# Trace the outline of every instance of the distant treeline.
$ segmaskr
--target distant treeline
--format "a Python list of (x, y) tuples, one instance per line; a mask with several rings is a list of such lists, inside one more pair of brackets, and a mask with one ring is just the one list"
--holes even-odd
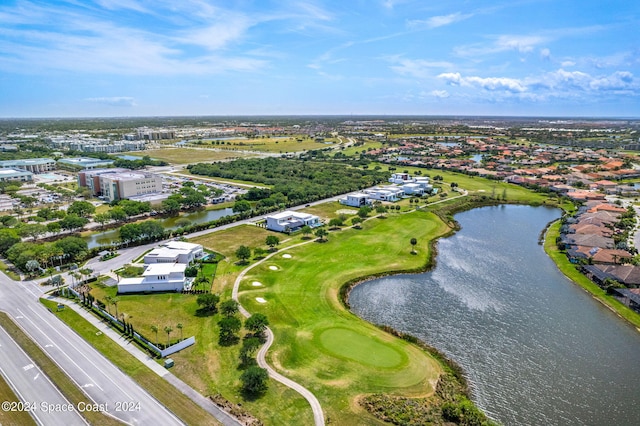
[(284, 194), (290, 205), (317, 200), (369, 187), (387, 181), (388, 173), (372, 170), (365, 170), (348, 167), (340, 164), (325, 163), (279, 158), (268, 158), (266, 159), (242, 159), (231, 162), (208, 164), (201, 163), (188, 166), (189, 171), (193, 174), (255, 182), (274, 186), (272, 192)]

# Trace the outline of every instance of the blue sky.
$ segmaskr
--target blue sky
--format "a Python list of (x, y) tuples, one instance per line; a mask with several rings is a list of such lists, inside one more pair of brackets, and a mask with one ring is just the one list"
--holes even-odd
[(0, 5), (0, 117), (309, 114), (519, 115), (640, 117), (640, 2), (629, 0), (509, 0), (501, 1), (323, 0), (291, 1), (249, 0), (111, 0), (23, 1), (3, 0)]

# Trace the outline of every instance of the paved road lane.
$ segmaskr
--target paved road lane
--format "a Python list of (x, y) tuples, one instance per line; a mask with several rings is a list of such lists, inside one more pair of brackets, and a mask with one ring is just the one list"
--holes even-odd
[(0, 327), (0, 358), (2, 362), (0, 366), (0, 372), (22, 403), (14, 406), (3, 401), (2, 411), (15, 410), (28, 411), (38, 424), (46, 426), (64, 426), (83, 425), (87, 424), (75, 408), (60, 392), (48, 378), (4, 329)]
[(129, 424), (149, 425), (153, 424), (166, 425), (179, 425), (183, 424), (180, 420), (130, 378), (116, 367), (71, 329), (67, 327), (33, 297), (36, 289), (29, 285), (13, 281), (0, 273), (0, 309), (9, 314), (14, 320), (73, 381), (82, 389), (93, 402), (106, 405), (108, 413)]

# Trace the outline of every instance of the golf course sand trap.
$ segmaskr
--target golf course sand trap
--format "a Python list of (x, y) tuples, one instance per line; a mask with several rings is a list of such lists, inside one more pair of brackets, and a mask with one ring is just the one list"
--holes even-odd
[(293, 257), (289, 254), (283, 254), (282, 257), (286, 259), (289, 259)]
[(274, 271), (277, 270), (278, 270), (278, 267), (276, 266), (271, 265), (273, 266), (269, 266), (269, 269)]
[(259, 287), (257, 286), (262, 286), (262, 283), (261, 283), (257, 281), (253, 281), (252, 284), (252, 286)]
[(257, 297), (256, 300), (259, 303), (266, 303), (266, 300), (265, 299), (261, 297)]

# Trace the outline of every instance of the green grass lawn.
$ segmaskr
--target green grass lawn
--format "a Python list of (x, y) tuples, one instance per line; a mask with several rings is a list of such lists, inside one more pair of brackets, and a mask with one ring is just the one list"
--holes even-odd
[[(216, 151), (209, 149), (182, 148), (174, 147), (173, 148), (153, 149), (150, 150), (129, 152), (124, 154), (139, 157), (141, 160), (143, 156), (148, 156), (152, 158), (165, 161), (172, 164), (186, 164), (198, 162), (209, 162), (239, 158), (244, 158), (251, 157), (251, 154), (234, 151)], [(206, 147), (212, 148), (210, 145)]]
[[(454, 196), (459, 194), (452, 193), (450, 186), (451, 182), (456, 182), (460, 188), (479, 195), (496, 196), (501, 197), (506, 192), (507, 199), (511, 202), (528, 203), (542, 203), (549, 198), (546, 194), (537, 193), (520, 186), (499, 181), (492, 180), (476, 176), (471, 176), (459, 173), (436, 169), (428, 169), (406, 166), (396, 166), (396, 172), (401, 172), (406, 170), (413, 175), (419, 170), (423, 176), (429, 175), (432, 178), (437, 175), (443, 176), (443, 190)], [(388, 170), (389, 166), (382, 163), (371, 163), (369, 166), (370, 170), (376, 166), (381, 166), (383, 171)], [(430, 201), (435, 201), (438, 197), (430, 197)]]
[(609, 294), (576, 269), (576, 265), (572, 264), (568, 259), (565, 252), (559, 250), (555, 242), (560, 233), (561, 222), (557, 221), (549, 227), (546, 237), (544, 247), (546, 252), (555, 263), (563, 274), (584, 289), (590, 293), (598, 300), (636, 327), (640, 329), (640, 315), (629, 308), (620, 302), (614, 297)]
[[(195, 425), (208, 424), (218, 424), (216, 420), (199, 406), (162, 378), (157, 375), (107, 336), (101, 333), (91, 324), (70, 308), (57, 311), (55, 302), (49, 300), (41, 299), (42, 303), (51, 309), (54, 314), (71, 327), (81, 336), (124, 372), (130, 376), (153, 396), (186, 423)], [(107, 424), (105, 423), (91, 422), (94, 424)], [(121, 423), (113, 421), (116, 425)]]
[[(325, 148), (337, 144), (338, 140), (334, 138), (326, 138), (324, 142), (319, 142), (314, 139), (302, 135), (300, 136), (294, 136), (281, 139), (276, 137), (272, 138), (259, 138), (255, 139), (231, 141), (233, 149), (247, 150), (274, 153), (280, 153), (295, 152)], [(229, 144), (224, 147), (229, 147)], [(302, 139), (300, 142), (298, 139)]]
[[(430, 394), (441, 371), (439, 364), (422, 350), (385, 333), (346, 310), (338, 299), (340, 287), (347, 282), (360, 277), (391, 271), (419, 269), (425, 264), (429, 255), (429, 241), (448, 232), (449, 228), (431, 213), (419, 211), (386, 219), (371, 219), (364, 223), (362, 230), (347, 229), (330, 233), (327, 243), (312, 243), (286, 251), (293, 256), (289, 259), (277, 255), (257, 267), (246, 276), (241, 285), (241, 302), (251, 313), (260, 312), (266, 314), (275, 333), (275, 343), (269, 354), (271, 364), (293, 379), (308, 387), (319, 399), (328, 418), (336, 424), (377, 424), (376, 420), (360, 408), (355, 401), (360, 395), (378, 392), (410, 396), (421, 396)], [(412, 237), (418, 238), (418, 256), (412, 256), (409, 242)], [(262, 287), (252, 286), (253, 280), (262, 283)], [(258, 303), (257, 297), (265, 298), (266, 303)]]

